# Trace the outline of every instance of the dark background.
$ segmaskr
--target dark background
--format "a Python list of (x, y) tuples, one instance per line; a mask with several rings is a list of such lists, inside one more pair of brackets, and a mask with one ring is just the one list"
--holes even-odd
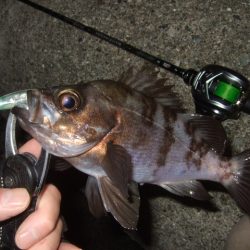
[[(215, 63), (235, 69), (250, 79), (250, 24), (250, 2), (230, 0), (214, 1), (190, 0), (186, 1), (170, 0), (147, 1), (143, 0), (74, 0), (70, 1), (58, 0), (35, 1), (134, 45), (148, 52), (186, 68), (192, 67), (198, 69), (207, 64)], [(14, 0), (0, 0), (0, 95), (20, 89), (51, 86), (61, 84), (75, 84), (80, 81), (111, 78), (117, 80), (122, 72), (132, 66), (139, 67), (143, 65), (144, 61), (93, 37), (63, 24)], [(225, 240), (231, 228), (239, 219), (242, 214), (228, 195), (216, 186), (208, 186), (214, 198), (212, 204), (203, 204), (186, 199), (179, 199), (158, 188), (149, 185), (141, 188), (142, 202), (139, 232), (150, 245), (148, 249), (170, 250), (175, 249), (223, 249)], [(85, 249), (141, 249), (131, 238), (139, 240), (134, 236), (129, 237), (110, 216), (97, 221), (89, 214), (82, 190), (86, 177), (75, 170), (69, 170), (63, 173), (51, 171), (49, 179), (61, 189), (63, 196), (62, 210), (69, 229), (65, 236)], [(239, 120), (224, 122), (229, 139), (232, 143), (232, 152), (237, 153), (249, 147), (249, 115), (242, 115)], [(166, 72), (170, 84), (175, 84), (175, 88), (189, 111), (194, 111), (190, 90), (180, 79)], [(0, 118), (3, 126), (5, 118)]]

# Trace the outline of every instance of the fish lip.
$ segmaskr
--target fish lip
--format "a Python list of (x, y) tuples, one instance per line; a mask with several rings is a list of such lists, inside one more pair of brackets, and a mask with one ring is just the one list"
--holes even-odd
[(22, 108), (18, 107), (14, 107), (11, 111), (18, 119), (18, 120), (22, 120), (21, 121), (26, 123), (29, 122), (29, 110), (27, 109)]
[(10, 109), (12, 112), (14, 114), (19, 118), (25, 121), (25, 122), (36, 123), (40, 123), (42, 119), (38, 119), (38, 111), (40, 103), (40, 98), (42, 90), (36, 89), (26, 89), (28, 90), (23, 90), (10, 93), (0, 97), (0, 110), (6, 110)]
[(10, 93), (0, 97), (0, 110), (6, 110), (11, 109), (15, 107), (23, 108), (24, 109), (28, 109), (28, 94), (27, 94), (29, 90), (20, 90), (22, 91), (18, 91)]
[(33, 124), (40, 124), (43, 122), (42, 117), (38, 115), (39, 111), (39, 106), (40, 108), (42, 90), (37, 89), (27, 90), (27, 102), (29, 113), (28, 122), (32, 123)]
[[(30, 90), (26, 90), (26, 99), (25, 103), (20, 101), (21, 102), (17, 101), (17, 102), (14, 106), (11, 111), (17, 118), (27, 125), (29, 123), (35, 124), (41, 122), (36, 119), (37, 115), (37, 109), (39, 108), (40, 100), (39, 96), (40, 92), (39, 90), (35, 89), (28, 89)], [(22, 93), (25, 93), (23, 90)]]

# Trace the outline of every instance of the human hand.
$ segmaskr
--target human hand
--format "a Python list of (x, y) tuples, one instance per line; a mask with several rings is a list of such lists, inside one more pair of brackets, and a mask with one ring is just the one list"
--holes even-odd
[[(37, 203), (36, 210), (26, 218), (17, 231), (15, 239), (17, 246), (22, 249), (33, 250), (58, 250), (79, 250), (79, 248), (68, 243), (60, 243), (62, 228), (63, 227), (61, 219), (59, 217), (61, 196), (60, 193), (56, 187), (52, 185), (47, 185), (40, 194)], [(0, 221), (10, 218), (24, 211), (28, 206), (30, 202), (30, 197), (26, 189), (17, 188), (15, 189), (0, 189)], [(19, 153), (29, 152), (38, 158), (41, 152), (41, 147), (39, 143), (33, 139), (32, 139), (20, 148)]]

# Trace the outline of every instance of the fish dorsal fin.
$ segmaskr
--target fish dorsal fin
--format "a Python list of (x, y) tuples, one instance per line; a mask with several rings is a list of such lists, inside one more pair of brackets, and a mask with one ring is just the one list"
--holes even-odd
[(88, 204), (90, 212), (97, 218), (99, 218), (104, 215), (105, 215), (106, 211), (105, 211), (104, 207), (99, 190), (98, 183), (96, 178), (91, 176), (88, 176), (88, 177), (85, 189), (85, 194), (88, 201)]
[(98, 184), (103, 203), (106, 211), (111, 213), (114, 217), (124, 228), (131, 229), (136, 229), (138, 221), (139, 215), (139, 211), (140, 199), (139, 195), (138, 186), (136, 183), (130, 183), (132, 188), (130, 193), (130, 186), (129, 187), (129, 194), (130, 194), (129, 199), (123, 196), (123, 195), (117, 187), (113, 185), (112, 181), (107, 177), (100, 177), (96, 180), (98, 180)]
[(139, 71), (132, 67), (122, 75), (119, 81), (125, 84), (131, 88), (140, 92), (147, 96), (154, 98), (157, 102), (165, 106), (178, 112), (183, 112), (184, 108), (182, 107), (182, 103), (172, 89), (173, 85), (165, 85), (167, 78), (160, 77), (159, 74), (160, 72), (155, 69), (151, 67), (144, 67)]
[(221, 123), (212, 117), (195, 114), (189, 115), (191, 114), (178, 114), (178, 117), (183, 120), (186, 129), (187, 135), (188, 133), (193, 140), (193, 141), (196, 145), (200, 145), (204, 142), (214, 151), (219, 154), (225, 153), (224, 152), (227, 140), (225, 131)]
[(178, 182), (174, 183), (166, 183), (159, 185), (163, 188), (174, 194), (175, 194), (179, 196), (184, 196), (193, 198), (199, 200), (209, 200), (211, 197), (200, 182), (195, 180), (191, 180), (191, 181)]

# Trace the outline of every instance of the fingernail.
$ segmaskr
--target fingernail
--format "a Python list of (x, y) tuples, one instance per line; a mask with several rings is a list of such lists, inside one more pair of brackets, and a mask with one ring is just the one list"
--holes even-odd
[(39, 237), (38, 232), (35, 228), (28, 228), (30, 229), (25, 229), (20, 231), (20, 233), (17, 233), (16, 238), (16, 242), (19, 248), (25, 249), (30, 247), (34, 242), (36, 242)]
[(10, 190), (6, 189), (2, 194), (1, 201), (0, 200), (2, 208), (7, 208), (9, 209), (14, 208), (18, 208), (27, 206), (28, 200), (29, 200), (29, 196), (26, 190), (22, 189), (16, 189)]

